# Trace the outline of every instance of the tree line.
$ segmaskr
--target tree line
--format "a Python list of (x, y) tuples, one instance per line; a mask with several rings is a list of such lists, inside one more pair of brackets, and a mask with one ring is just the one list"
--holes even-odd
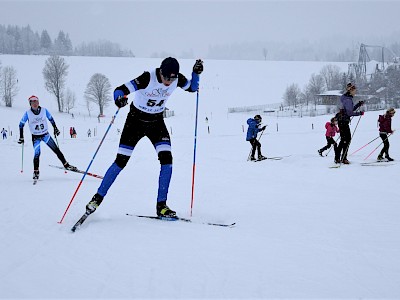
[(119, 44), (104, 40), (86, 43), (82, 43), (75, 47), (73, 45), (68, 33), (60, 30), (56, 38), (52, 39), (46, 29), (44, 30), (40, 34), (32, 30), (30, 26), (22, 27), (10, 25), (0, 25), (0, 54), (42, 55), (85, 56), (125, 57), (132, 57), (134, 56), (131, 50), (122, 50)]

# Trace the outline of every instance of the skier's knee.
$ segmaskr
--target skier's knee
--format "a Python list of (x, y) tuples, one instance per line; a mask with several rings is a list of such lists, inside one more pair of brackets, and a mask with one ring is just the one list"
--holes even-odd
[(159, 160), (161, 165), (173, 164), (172, 163), (172, 153), (169, 151), (162, 151), (158, 153)]
[(115, 161), (116, 165), (122, 169), (124, 168), (129, 160), (130, 156), (126, 156), (121, 154), (117, 154), (116, 160)]

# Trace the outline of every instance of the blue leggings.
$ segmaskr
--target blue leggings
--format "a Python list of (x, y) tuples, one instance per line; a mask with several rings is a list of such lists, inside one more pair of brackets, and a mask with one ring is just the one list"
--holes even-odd
[(47, 145), (57, 156), (62, 163), (63, 165), (67, 162), (64, 156), (50, 135), (47, 133), (48, 134), (38, 136), (36, 135), (32, 135), (32, 140), (34, 151), (34, 159), (33, 157), (34, 170), (39, 170), (39, 159), (41, 152), (40, 148), (40, 144), (42, 141), (47, 144)]

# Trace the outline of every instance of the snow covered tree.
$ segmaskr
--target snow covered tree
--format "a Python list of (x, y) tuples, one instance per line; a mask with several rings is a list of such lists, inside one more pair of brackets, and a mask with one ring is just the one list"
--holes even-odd
[(298, 85), (294, 83), (287, 87), (283, 96), (283, 98), (285, 105), (290, 106), (296, 107), (300, 100), (301, 91)]
[(44, 69), (43, 70), (43, 74), (45, 81), (45, 86), (46, 90), (55, 95), (58, 104), (58, 108), (59, 112), (63, 112), (63, 105), (62, 96), (65, 85), (66, 76), (68, 75), (68, 66), (65, 61), (65, 59), (57, 55), (53, 55), (46, 60)]
[(11, 66), (7, 66), (0, 70), (0, 95), (2, 99), (6, 106), (7, 107), (12, 107), (13, 100), (16, 95), (17, 95), (18, 91), (18, 81), (16, 75), (17, 73), (14, 67)]
[(40, 43), (42, 49), (48, 53), (49, 53), (52, 47), (52, 41), (47, 31), (45, 30), (43, 30), (41, 34)]
[(105, 107), (109, 104), (111, 97), (110, 93), (111, 85), (108, 78), (104, 75), (99, 73), (95, 73), (91, 78), (88, 84), (84, 93), (86, 100), (96, 103), (99, 107), (99, 112), (102, 116)]

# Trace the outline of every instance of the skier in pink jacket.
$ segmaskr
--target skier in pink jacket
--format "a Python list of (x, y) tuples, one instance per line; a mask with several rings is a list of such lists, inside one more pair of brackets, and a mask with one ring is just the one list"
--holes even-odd
[(335, 152), (337, 148), (337, 144), (333, 138), (339, 131), (339, 129), (337, 125), (338, 123), (337, 119), (334, 116), (330, 121), (325, 124), (326, 132), (325, 137), (326, 135), (327, 145), (317, 151), (321, 157), (323, 152), (324, 151), (328, 149), (333, 145), (334, 147)]

